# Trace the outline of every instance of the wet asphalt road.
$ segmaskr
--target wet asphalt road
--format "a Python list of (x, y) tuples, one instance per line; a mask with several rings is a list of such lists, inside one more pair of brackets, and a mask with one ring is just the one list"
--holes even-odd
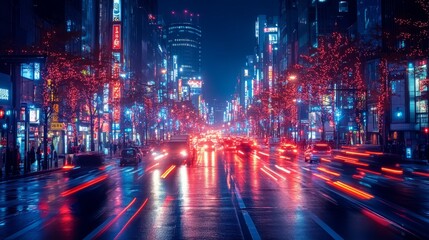
[(119, 167), (118, 159), (109, 160), (105, 168), (85, 174), (73, 175), (66, 171), (60, 171), (8, 181), (0, 183), (0, 239), (200, 239), (420, 239), (429, 238), (427, 234), (429, 209), (428, 194), (429, 175), (425, 175), (427, 169), (410, 165), (404, 166), (402, 174), (368, 170), (363, 166), (351, 165), (339, 160), (323, 161), (318, 164), (305, 163), (301, 157), (290, 159), (279, 156), (275, 150), (270, 151), (266, 149), (249, 154), (229, 151), (200, 151), (197, 162), (191, 166), (176, 166), (151, 162), (144, 162), (136, 166)]

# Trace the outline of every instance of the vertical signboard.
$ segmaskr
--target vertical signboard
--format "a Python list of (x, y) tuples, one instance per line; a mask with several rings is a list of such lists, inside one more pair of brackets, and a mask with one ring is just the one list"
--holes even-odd
[(121, 25), (119, 24), (113, 24), (112, 35), (112, 49), (116, 50), (120, 50), (121, 48)]
[(120, 22), (121, 20), (121, 1), (119, 0), (113, 0), (113, 21), (116, 22)]

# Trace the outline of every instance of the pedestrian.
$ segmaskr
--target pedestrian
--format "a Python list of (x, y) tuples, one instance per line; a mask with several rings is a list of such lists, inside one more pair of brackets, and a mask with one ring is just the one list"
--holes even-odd
[(35, 163), (36, 159), (36, 155), (34, 146), (32, 146), (30, 150), (29, 158), (30, 162), (30, 172), (31, 170), (31, 166)]
[(12, 151), (12, 162), (13, 174), (17, 175), (18, 174), (20, 173), (20, 163), (21, 159), (20, 157), (19, 146), (16, 146)]
[(41, 145), (39, 145), (36, 152), (37, 164), (38, 171), (42, 170), (41, 169), (41, 162), (42, 156)]
[(11, 172), (12, 162), (11, 156), (12, 156), (11, 152), (12, 152), (9, 146), (6, 149), (4, 157), (5, 165), (5, 173), (6, 177), (7, 175), (8, 177)]
[(57, 152), (55, 149), (53, 152), (53, 159), (55, 167), (58, 167), (58, 157)]
[(68, 154), (72, 154), (73, 153), (72, 148), (73, 146), (71, 141), (70, 140), (68, 141), (67, 150)]
[(2, 153), (0, 157), (0, 180), (3, 176), (3, 167), (5, 160), (6, 155), (5, 152), (5, 148), (4, 150), (3, 148)]
[(116, 155), (117, 147), (118, 147), (117, 143), (114, 143), (113, 148), (113, 155), (117, 156)]

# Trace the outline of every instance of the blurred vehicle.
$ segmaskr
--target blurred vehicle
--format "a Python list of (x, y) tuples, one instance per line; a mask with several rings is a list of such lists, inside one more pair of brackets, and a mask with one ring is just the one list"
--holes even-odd
[(225, 139), (223, 142), (223, 147), (225, 151), (237, 150), (236, 149), (236, 144), (234, 140), (230, 139)]
[(167, 156), (167, 150), (165, 149), (163, 149), (163, 145), (161, 144), (157, 144), (150, 149), (148, 157), (150, 161), (162, 161), (160, 160)]
[(140, 148), (140, 150), (142, 154), (143, 157), (148, 155), (151, 149), (152, 148), (148, 145), (142, 145)]
[(213, 151), (215, 149), (215, 145), (213, 141), (209, 140), (208, 140), (204, 142), (203, 145), (204, 150), (209, 151)]
[(161, 152), (159, 153), (164, 155), (164, 157), (158, 159), (165, 163), (180, 164), (184, 164), (191, 160), (192, 155), (191, 157), (192, 151), (191, 153), (190, 148), (188, 142), (178, 141), (167, 141), (169, 142), (164, 142), (160, 147)]
[(67, 181), (67, 189), (61, 192), (61, 196), (68, 197), (68, 203), (74, 214), (87, 217), (89, 213), (100, 211), (100, 210), (108, 200), (108, 194), (112, 189), (111, 181), (108, 181), (108, 173), (106, 172), (104, 155), (97, 152), (87, 152), (83, 153), (74, 154), (72, 161), (72, 165), (67, 165), (63, 168), (70, 179), (74, 181)]
[(309, 146), (304, 153), (304, 158), (305, 162), (309, 161), (311, 163), (314, 161), (319, 161), (320, 163), (321, 158), (330, 158), (332, 157), (332, 153), (331, 148), (328, 144), (324, 144), (320, 143), (320, 144), (309, 145)]
[(189, 135), (175, 135), (177, 136), (172, 136), (170, 140), (164, 142), (157, 145), (153, 146), (150, 152), (149, 158), (151, 161), (155, 161), (160, 163), (173, 164), (181, 164), (191, 162), (193, 156), (192, 155), (190, 139)]
[(121, 152), (120, 162), (120, 166), (128, 165), (130, 164), (134, 165), (138, 165), (139, 161), (140, 163), (142, 159), (142, 155), (139, 149), (134, 147), (130, 147), (123, 149)]
[(284, 144), (280, 146), (278, 150), (280, 154), (280, 155), (290, 157), (295, 158), (297, 157), (299, 153), (298, 148), (296, 145), (292, 144)]
[(74, 154), (72, 161), (72, 165), (66, 165), (63, 169), (67, 170), (71, 177), (76, 177), (87, 174), (91, 173), (91, 174), (99, 172), (104, 169), (105, 165), (105, 160), (103, 155), (97, 152), (86, 152), (82, 153)]
[(237, 146), (237, 150), (241, 151), (245, 153), (250, 153), (253, 149), (253, 143), (250, 141), (246, 140), (242, 140)]

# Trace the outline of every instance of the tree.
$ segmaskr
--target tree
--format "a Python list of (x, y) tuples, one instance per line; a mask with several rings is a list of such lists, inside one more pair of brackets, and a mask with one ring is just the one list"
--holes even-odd
[(247, 111), (247, 115), (250, 120), (253, 129), (255, 129), (257, 135), (261, 137), (265, 137), (269, 135), (269, 118), (270, 114), (269, 105), (269, 93), (266, 91), (261, 91), (258, 95), (254, 96), (253, 102), (249, 107)]
[[(320, 111), (319, 119), (321, 123), (322, 131), (322, 140), (325, 140), (325, 122), (339, 122), (341, 106), (347, 103), (339, 103), (340, 96), (346, 97), (351, 95), (354, 99), (358, 99), (359, 104), (355, 106), (363, 109), (364, 103), (365, 85), (362, 76), (360, 57), (356, 42), (341, 33), (335, 32), (332, 35), (319, 37), (318, 47), (310, 51), (308, 55), (301, 55), (302, 63), (300, 67), (300, 78), (304, 81), (302, 95), (302, 99), (307, 102), (312, 106), (319, 107)], [(337, 126), (337, 124), (332, 125)]]
[(76, 57), (69, 53), (63, 50), (65, 45), (66, 39), (72, 38), (73, 35), (62, 35), (62, 32), (58, 33), (54, 30), (46, 32), (40, 44), (41, 45), (34, 46), (28, 51), (31, 52), (42, 54), (46, 57), (45, 65), (41, 70), (41, 75), (43, 80), (42, 93), (42, 103), (44, 130), (43, 140), (44, 152), (44, 169), (48, 169), (48, 155), (46, 154), (48, 151), (48, 126), (50, 122), (58, 122), (58, 116), (60, 103), (63, 99), (63, 97), (60, 90), (69, 82), (73, 82), (76, 77), (79, 73), (76, 70), (74, 64)]

